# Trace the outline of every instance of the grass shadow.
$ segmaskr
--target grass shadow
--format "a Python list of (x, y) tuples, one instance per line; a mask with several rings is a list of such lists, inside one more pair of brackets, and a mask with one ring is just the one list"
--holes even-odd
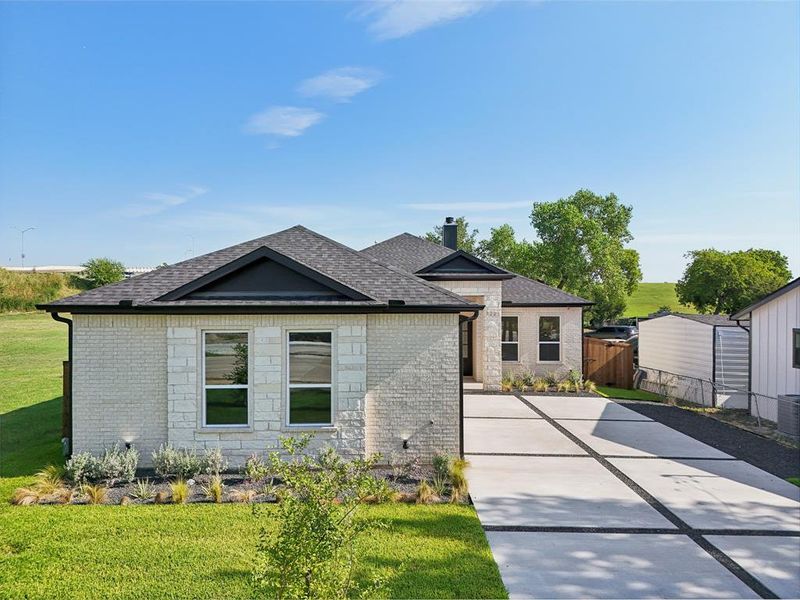
[(60, 464), (64, 461), (61, 450), (61, 422), (60, 418), (62, 396), (0, 414), (0, 477), (15, 477), (31, 475), (35, 473), (47, 464)]

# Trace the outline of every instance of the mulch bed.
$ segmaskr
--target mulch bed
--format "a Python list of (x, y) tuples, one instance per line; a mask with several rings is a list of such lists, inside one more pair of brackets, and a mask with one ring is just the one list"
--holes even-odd
[(630, 409), (661, 423), (783, 479), (800, 476), (800, 452), (795, 448), (789, 447), (771, 439), (765, 438), (708, 416), (667, 404), (649, 403), (616, 399), (615, 401)]
[[(374, 477), (385, 479), (393, 490), (399, 493), (407, 500), (413, 499), (419, 484), (423, 481), (431, 481), (435, 475), (432, 467), (425, 465), (413, 465), (406, 475), (395, 477), (390, 466), (376, 466), (373, 470)], [(271, 482), (270, 478), (256, 482), (249, 481), (241, 473), (222, 473), (221, 477), (225, 486), (225, 502), (235, 502), (230, 493), (251, 490), (256, 493), (252, 503), (272, 503), (276, 501), (275, 495), (267, 493), (266, 486)], [(101, 482), (107, 489), (105, 504), (119, 504), (123, 497), (127, 497), (130, 504), (155, 504), (154, 498), (142, 501), (132, 497), (137, 485), (135, 481), (131, 483), (118, 482), (111, 486)], [(210, 475), (200, 475), (191, 480), (187, 503), (213, 503), (203, 492), (202, 486), (209, 484)], [(163, 492), (167, 499), (166, 503), (171, 503), (170, 483), (172, 479), (159, 477), (151, 470), (139, 470), (138, 479), (148, 479), (153, 486), (155, 492)], [(87, 500), (76, 492), (71, 504), (88, 504)], [(444, 496), (438, 502), (448, 502), (450, 497)], [(280, 487), (280, 481), (275, 481), (275, 487)]]

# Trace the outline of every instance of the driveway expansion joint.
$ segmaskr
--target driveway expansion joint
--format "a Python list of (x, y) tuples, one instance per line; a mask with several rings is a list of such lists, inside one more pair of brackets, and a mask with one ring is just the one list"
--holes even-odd
[(585, 442), (518, 393), (513, 394), (534, 412), (596, 460), (638, 495), (655, 510), (674, 525), (706, 552), (760, 597), (767, 599), (779, 598), (780, 597), (714, 545), (701, 534), (668, 508), (656, 498), (644, 489)]

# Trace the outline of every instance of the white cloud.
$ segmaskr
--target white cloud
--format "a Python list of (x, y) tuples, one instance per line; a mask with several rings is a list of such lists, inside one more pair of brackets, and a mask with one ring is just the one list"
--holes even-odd
[(343, 67), (330, 70), (315, 77), (304, 80), (298, 87), (298, 91), (301, 95), (309, 97), (325, 97), (340, 102), (345, 102), (354, 96), (374, 86), (381, 79), (382, 75), (378, 70), (357, 67)]
[(523, 201), (493, 202), (460, 202), (438, 203), (412, 203), (404, 205), (408, 208), (425, 211), (466, 211), (483, 212), (521, 208), (532, 207), (533, 200), (525, 200)]
[(133, 217), (139, 217), (155, 215), (175, 206), (183, 204), (208, 192), (206, 188), (199, 186), (185, 186), (185, 191), (181, 193), (168, 193), (154, 192), (143, 194), (141, 200), (134, 202), (123, 208), (122, 212), (124, 216)]
[(296, 137), (301, 135), (310, 127), (318, 123), (324, 118), (325, 114), (310, 108), (286, 106), (272, 106), (250, 117), (245, 126), (245, 131), (252, 134), (269, 135), (284, 137)]
[(400, 38), (424, 29), (473, 15), (490, 3), (486, 0), (394, 0), (373, 2), (364, 5), (355, 12), (356, 16), (369, 20), (368, 30), (376, 39), (383, 40)]

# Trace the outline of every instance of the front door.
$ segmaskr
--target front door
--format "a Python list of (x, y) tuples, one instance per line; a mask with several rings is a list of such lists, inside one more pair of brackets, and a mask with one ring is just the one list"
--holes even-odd
[(461, 323), (461, 348), (462, 368), (464, 376), (473, 376), (473, 344), (472, 340), (473, 326), (473, 321), (470, 321)]

